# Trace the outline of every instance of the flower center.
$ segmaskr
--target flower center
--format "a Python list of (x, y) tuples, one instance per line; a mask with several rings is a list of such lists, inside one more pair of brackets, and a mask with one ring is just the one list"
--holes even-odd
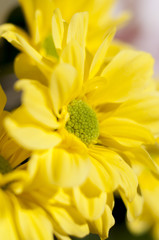
[(67, 109), (70, 117), (65, 126), (68, 131), (68, 132), (72, 133), (78, 137), (87, 145), (88, 145), (93, 142), (98, 138), (99, 134), (99, 124), (97, 119), (96, 114), (93, 110), (93, 109), (89, 107), (86, 103), (81, 100), (74, 100), (69, 104)]
[(0, 155), (0, 172), (1, 174), (5, 174), (11, 171), (12, 169), (8, 161), (6, 160)]

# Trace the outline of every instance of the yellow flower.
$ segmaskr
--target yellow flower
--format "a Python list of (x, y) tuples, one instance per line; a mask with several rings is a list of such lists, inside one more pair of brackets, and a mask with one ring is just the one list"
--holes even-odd
[[(138, 218), (134, 219), (133, 222), (128, 222), (128, 226), (130, 230), (131, 231), (136, 234), (142, 234), (150, 230), (152, 231), (152, 235), (155, 240), (159, 239), (159, 204), (158, 206), (159, 198), (159, 181), (149, 170), (144, 168), (140, 168), (139, 170), (138, 168), (138, 177), (139, 185), (141, 193), (141, 197), (143, 198), (143, 207), (141, 213)], [(149, 147), (148, 150), (150, 154), (158, 166), (159, 164), (159, 145), (157, 144)]]
[[(84, 59), (81, 49), (78, 44), (74, 41), (67, 45), (62, 55), (60, 63), (54, 68), (48, 88), (35, 80), (20, 80), (16, 85), (17, 88), (23, 90), (22, 106), (12, 114), (11, 118), (6, 119), (5, 124), (9, 133), (20, 144), (24, 147), (32, 151), (32, 158), (40, 159), (42, 152), (46, 152), (44, 160), (36, 162), (43, 168), (43, 173), (49, 180), (54, 185), (65, 187), (77, 186), (84, 183), (93, 164), (103, 178), (104, 191), (108, 192), (118, 188), (123, 191), (127, 199), (132, 200), (136, 193), (137, 181), (136, 177), (131, 167), (131, 161), (136, 161), (147, 166), (153, 171), (158, 173), (158, 168), (153, 161), (148, 159), (143, 146), (145, 144), (150, 144), (154, 142), (154, 132), (158, 131), (158, 127), (154, 125), (156, 112), (151, 113), (151, 107), (152, 95), (155, 102), (159, 102), (159, 98), (155, 90), (153, 81), (151, 81), (153, 61), (150, 55), (145, 53), (129, 50), (122, 51), (117, 54), (109, 64), (105, 63), (105, 59), (109, 45), (115, 32), (111, 32), (106, 38), (96, 53), (93, 59), (90, 58), (86, 63), (85, 68), (83, 63)], [(145, 124), (144, 117), (147, 120), (148, 125)], [(133, 112), (128, 111), (130, 106)], [(129, 152), (133, 155), (128, 158)], [(139, 114), (144, 118), (140, 120)], [(139, 153), (141, 157), (138, 159)]]
[[(41, 179), (38, 171), (40, 171), (39, 165), (35, 164), (36, 159), (26, 162), (25, 159), (29, 158), (29, 153), (18, 146), (6, 133), (2, 126), (3, 119), (8, 114), (2, 111), (6, 101), (7, 100), (3, 91), (0, 87), (0, 121), (1, 125), (0, 132), (0, 212), (0, 234), (2, 239), (8, 240), (13, 239), (13, 240), (30, 239), (38, 240), (53, 239), (52, 233), (59, 239), (72, 239), (68, 236), (84, 237), (90, 232), (98, 234), (101, 238), (105, 239), (108, 235), (109, 230), (115, 222), (112, 215), (113, 201), (114, 203), (112, 194), (107, 194), (101, 191), (99, 187), (94, 185), (93, 175), (90, 173), (88, 180), (81, 188), (69, 189), (65, 190), (52, 185), (51, 188), (45, 179)], [(96, 176), (96, 180), (100, 181), (100, 176)], [(79, 200), (81, 201), (80, 206), (79, 205)]]
[(129, 18), (129, 14), (125, 13), (120, 16), (116, 18), (113, 15), (112, 10), (115, 5), (116, 1), (112, 0), (97, 0), (93, 1), (93, 0), (86, 1), (80, 0), (76, 3), (72, 0), (46, 0), (44, 3), (40, 0), (35, 0), (37, 1), (30, 0), (26, 2), (25, 0), (19, 0), (20, 3), (24, 12), (29, 28), (33, 42), (37, 45), (42, 45), (51, 33), (52, 25), (51, 27), (52, 22), (52, 18), (53, 12), (56, 8), (59, 8), (65, 20), (69, 22), (71, 18), (75, 13), (80, 12), (88, 11), (90, 20), (88, 27), (89, 31), (87, 39), (87, 46), (90, 51), (95, 50), (100, 44), (109, 29), (115, 26), (119, 26)]

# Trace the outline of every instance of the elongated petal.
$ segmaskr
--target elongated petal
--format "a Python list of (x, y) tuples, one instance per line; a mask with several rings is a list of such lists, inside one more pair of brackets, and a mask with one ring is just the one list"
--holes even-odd
[(85, 57), (84, 50), (79, 44), (78, 42), (73, 40), (68, 44), (67, 45), (64, 49), (61, 55), (61, 61), (65, 63), (70, 64), (77, 69), (78, 73), (79, 82), (79, 86), (81, 86), (83, 82), (84, 68)]
[(38, 81), (44, 84), (47, 84), (47, 80), (46, 78), (36, 65), (36, 62), (35, 64), (34, 60), (24, 53), (21, 53), (15, 58), (14, 63), (14, 69), (15, 73), (19, 80), (20, 79), (33, 79)]
[(1, 201), (0, 208), (0, 226), (1, 238), (4, 239), (8, 240), (10, 239), (17, 240), (19, 239), (15, 224), (15, 219), (13, 219), (13, 211), (12, 206), (5, 193), (0, 188), (0, 197)]
[(33, 204), (30, 200), (29, 204), (27, 200), (26, 204), (24, 200), (19, 202), (18, 201), (13, 195), (12, 197), (12, 203), (14, 207), (14, 211), (15, 211), (12, 217), (13, 217), (18, 227), (18, 234), (20, 237), (20, 239), (28, 240), (27, 239), (43, 240), (47, 238), (47, 239), (52, 240), (52, 235), (53, 231), (51, 223), (48, 219), (46, 214), (42, 209), (42, 208), (37, 205)]
[(139, 146), (143, 144), (152, 144), (154, 143), (154, 139), (153, 136), (149, 130), (136, 122), (129, 119), (115, 118), (110, 118), (106, 119), (101, 123), (100, 128), (100, 136), (104, 138), (111, 137), (116, 139), (116, 141), (125, 146), (132, 141), (132, 147), (136, 146)]
[(127, 201), (127, 200), (123, 194), (124, 193), (120, 192), (120, 196), (121, 196), (126, 206), (127, 210), (127, 217), (128, 221), (132, 222), (133, 221), (139, 216), (141, 215), (143, 209), (144, 199), (142, 195), (141, 197), (141, 195), (137, 193), (133, 201), (131, 202)]
[(82, 215), (88, 220), (92, 221), (97, 219), (103, 214), (106, 202), (106, 193), (104, 192), (99, 191), (99, 189), (89, 180), (84, 183), (84, 185), (80, 187), (82, 188), (75, 188), (74, 191), (74, 197), (77, 208)]
[(97, 100), (93, 103), (97, 105), (109, 102), (122, 102), (132, 97), (140, 94), (141, 95), (147, 92), (152, 90), (151, 86), (152, 82), (151, 78), (153, 73), (153, 61), (152, 57), (148, 54), (142, 52), (138, 52), (130, 50), (126, 50), (120, 52), (110, 63), (110, 64), (106, 66), (101, 75), (105, 80), (104, 81), (101, 79), (102, 83), (99, 83), (99, 87), (94, 89), (89, 95), (90, 101)]
[(84, 13), (76, 13), (72, 18), (69, 25), (68, 30), (67, 39), (67, 43), (72, 42), (70, 41), (75, 40), (83, 47), (84, 47), (86, 43), (87, 30), (88, 26), (88, 13), (86, 12), (82, 12)]
[(129, 116), (131, 119), (136, 121), (146, 126), (147, 127), (156, 134), (159, 133), (159, 123), (158, 125), (159, 113), (158, 109), (159, 103), (159, 94), (154, 92), (153, 94), (147, 95), (141, 98), (139, 96), (137, 99), (133, 99), (129, 100), (122, 104), (120, 106), (115, 112), (114, 115), (120, 117), (124, 117)]
[[(46, 36), (51, 29), (51, 20), (54, 8), (54, 2), (50, 0), (43, 1), (39, 0), (33, 1), (35, 0), (28, 0), (27, 2), (24, 0), (19, 0), (20, 3), (26, 19), (30, 32), (34, 41), (37, 43), (41, 42)], [(37, 14), (41, 15), (40, 24), (38, 24), (37, 15), (39, 15)], [(37, 31), (39, 31), (40, 35), (38, 39), (37, 37)]]
[(64, 105), (68, 104), (68, 103), (72, 98), (73, 95), (74, 97), (74, 91), (78, 89), (77, 74), (76, 69), (70, 65), (66, 64), (59, 64), (55, 69), (52, 76), (50, 87), (50, 93), (54, 110), (58, 117), (59, 112)]
[(30, 126), (30, 125), (27, 126), (23, 125), (25, 126), (18, 125), (15, 121), (10, 118), (6, 118), (5, 121), (5, 127), (6, 127), (9, 134), (9, 135), (13, 137), (17, 143), (27, 149), (32, 150), (39, 150), (51, 148), (57, 145), (61, 142), (61, 138), (59, 134), (55, 132), (46, 130), (43, 129), (38, 126), (33, 126), (35, 125)]
[(46, 59), (31, 45), (31, 42), (27, 34), (24, 32), (19, 28), (11, 24), (5, 24), (0, 27), (0, 36), (4, 38), (14, 46), (21, 51), (25, 53), (31, 57), (40, 67), (41, 65), (41, 69), (47, 77), (49, 73), (50, 75), (51, 68), (49, 67), (53, 67), (54, 60), (53, 62)]
[[(106, 171), (102, 164), (94, 158), (91, 158), (91, 161), (92, 163), (89, 175), (89, 179), (90, 178), (92, 183), (102, 191), (108, 192), (112, 192), (116, 188), (116, 184), (115, 186), (113, 181), (111, 181), (111, 179), (110, 174)], [(91, 150), (90, 151), (91, 153)]]
[(115, 31), (114, 29), (112, 32), (108, 34), (108, 35), (99, 48), (93, 59), (90, 69), (89, 78), (92, 79), (97, 74), (100, 69), (100, 68), (104, 61), (106, 54), (107, 51), (109, 47), (113, 37), (114, 37)]
[(68, 235), (75, 236), (81, 238), (85, 236), (89, 233), (89, 229), (87, 224), (86, 221), (76, 209), (70, 206), (65, 208), (53, 206), (52, 208), (51, 205), (48, 209), (53, 219), (54, 225), (54, 230), (59, 234), (67, 236)]
[(135, 148), (130, 151), (124, 153), (127, 155), (131, 162), (132, 166), (135, 165), (147, 167), (151, 172), (152, 170), (152, 173), (159, 175), (159, 167), (155, 161), (154, 157), (153, 159), (152, 157), (148, 152), (142, 145), (141, 147)]
[(63, 38), (64, 34), (64, 25), (61, 13), (59, 9), (56, 9), (54, 12), (52, 19), (52, 34), (55, 46), (57, 48), (61, 49), (62, 47)]
[(31, 160), (31, 161), (35, 161), (35, 165), (37, 169), (36, 178), (38, 177), (40, 179), (47, 178), (46, 181), (53, 185), (51, 186), (53, 187), (57, 186), (59, 187), (63, 187), (65, 188), (77, 186), (83, 183), (87, 177), (89, 173), (90, 165), (90, 161), (83, 145), (78, 140), (74, 142), (73, 141), (71, 142), (72, 146), (67, 146), (66, 147), (67, 143), (65, 143), (65, 146), (51, 149), (47, 151), (44, 153), (34, 154)]
[(123, 189), (121, 190), (125, 193), (124, 194), (129, 201), (132, 201), (136, 193), (137, 189), (137, 184), (138, 184), (136, 175), (135, 174), (128, 164), (122, 159), (120, 155), (113, 151), (99, 146), (94, 146), (91, 150), (90, 152), (91, 156), (92, 156), (100, 162), (106, 170), (111, 177), (111, 181), (113, 181), (116, 188)]
[(90, 231), (95, 234), (97, 234), (102, 238), (100, 239), (104, 239), (108, 238), (110, 228), (114, 225), (115, 222), (112, 214), (112, 210), (110, 209), (108, 205), (105, 205), (105, 209), (104, 212), (101, 217), (94, 221), (89, 222)]
[(37, 81), (29, 80), (21, 80), (16, 83), (16, 89), (21, 90), (23, 90), (22, 99), (23, 104), (31, 115), (34, 118), (43, 125), (49, 128), (53, 129), (57, 129), (59, 125), (59, 123), (57, 121), (56, 117), (53, 113), (51, 104), (51, 100), (49, 97), (49, 92), (47, 88), (38, 82)]

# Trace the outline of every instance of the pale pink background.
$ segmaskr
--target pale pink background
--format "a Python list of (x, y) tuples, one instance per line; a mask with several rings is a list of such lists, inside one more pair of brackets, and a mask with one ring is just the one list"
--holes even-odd
[(130, 10), (132, 13), (132, 19), (128, 25), (123, 29), (119, 31), (120, 32), (116, 35), (121, 39), (128, 42), (132, 44), (140, 50), (150, 52), (155, 59), (156, 60), (155, 67), (155, 75), (159, 77), (159, 0), (119, 0), (118, 9), (118, 11), (125, 9)]

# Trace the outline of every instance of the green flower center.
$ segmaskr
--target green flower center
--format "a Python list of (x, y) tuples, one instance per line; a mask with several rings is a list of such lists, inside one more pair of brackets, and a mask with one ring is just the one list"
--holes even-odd
[(0, 172), (1, 174), (5, 174), (11, 171), (12, 169), (8, 161), (5, 159), (0, 155)]
[(88, 145), (93, 142), (95, 142), (99, 135), (99, 124), (95, 113), (92, 108), (89, 107), (86, 103), (81, 100), (74, 100), (69, 104), (67, 109), (70, 117), (65, 126), (68, 132), (72, 133), (82, 140), (86, 145)]

